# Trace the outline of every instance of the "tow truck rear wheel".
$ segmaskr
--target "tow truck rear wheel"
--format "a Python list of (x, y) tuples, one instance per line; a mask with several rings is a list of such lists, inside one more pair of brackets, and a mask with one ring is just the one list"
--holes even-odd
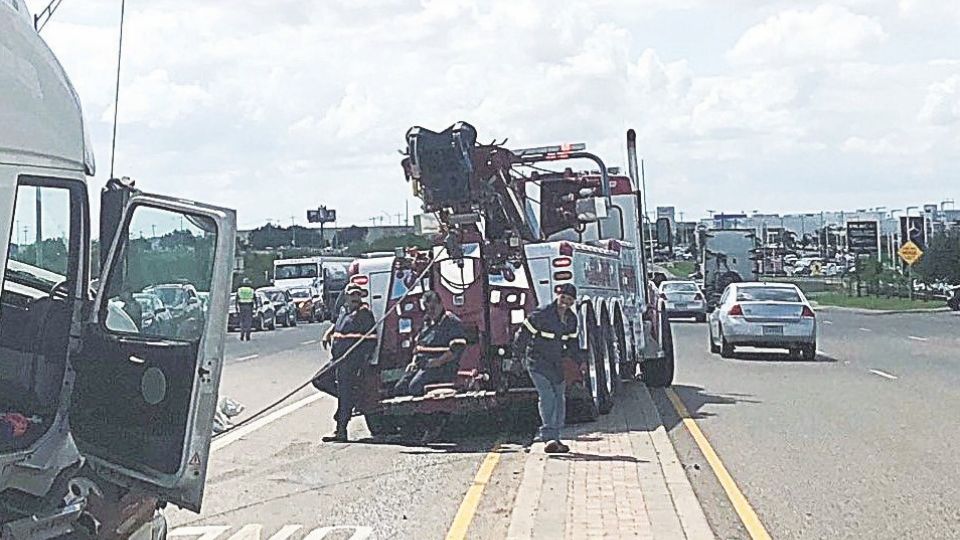
[(590, 318), (587, 327), (588, 336), (587, 341), (588, 347), (584, 354), (588, 371), (585, 375), (583, 382), (586, 391), (587, 397), (568, 402), (567, 413), (568, 419), (571, 423), (595, 421), (599, 416), (601, 400), (598, 398), (605, 393), (605, 385), (602, 384), (603, 376), (599, 359), (598, 330)]
[(599, 410), (600, 414), (607, 414), (612, 410), (615, 403), (614, 397), (617, 393), (619, 385), (619, 378), (616, 373), (615, 365), (619, 362), (620, 357), (614, 334), (609, 325), (604, 324), (601, 329), (600, 337), (603, 344), (603, 355), (600, 362), (603, 369), (603, 376), (600, 380), (603, 385), (603, 392), (600, 393), (601, 400)]
[(660, 335), (663, 342), (662, 345), (664, 353), (664, 358), (660, 359), (654, 359), (645, 361), (643, 367), (643, 379), (646, 385), (650, 387), (669, 387), (673, 382), (675, 367), (675, 362), (672, 330), (669, 322), (665, 318), (662, 323), (663, 325)]

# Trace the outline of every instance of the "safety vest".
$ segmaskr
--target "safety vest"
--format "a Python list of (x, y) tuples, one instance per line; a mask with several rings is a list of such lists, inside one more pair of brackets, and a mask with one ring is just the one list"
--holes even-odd
[(243, 286), (237, 289), (237, 303), (248, 303), (253, 304), (255, 296), (255, 292), (253, 288), (247, 286)]

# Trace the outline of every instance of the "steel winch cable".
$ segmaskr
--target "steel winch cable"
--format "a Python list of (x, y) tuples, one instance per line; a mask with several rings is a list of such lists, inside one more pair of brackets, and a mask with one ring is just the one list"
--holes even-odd
[[(212, 440), (216, 440), (230, 432), (250, 423), (279, 406), (305, 388), (311, 385), (314, 380), (333, 369), (348, 357), (363, 341), (374, 333), (380, 328), (392, 309), (401, 304), (413, 291), (415, 287), (408, 287), (392, 306), (388, 306), (384, 313), (375, 323), (372, 328), (368, 331), (339, 357), (324, 365), (305, 382), (278, 399), (258, 411), (254, 414), (235, 424), (223, 431), (214, 435)], [(416, 278), (414, 283), (419, 283), (429, 271), (440, 260), (433, 258)]]

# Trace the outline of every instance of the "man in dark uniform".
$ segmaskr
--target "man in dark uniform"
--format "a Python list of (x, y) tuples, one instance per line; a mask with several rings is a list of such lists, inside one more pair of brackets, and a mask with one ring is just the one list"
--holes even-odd
[(559, 286), (556, 301), (535, 311), (523, 322), (514, 339), (514, 357), (523, 361), (538, 393), (538, 405), (542, 423), (539, 432), (539, 439), (546, 443), (545, 453), (569, 453), (569, 447), (561, 442), (561, 432), (566, 418), (565, 385), (562, 360), (569, 358), (579, 359), (577, 316), (572, 308), (576, 301), (577, 289), (572, 283)]
[(406, 368), (406, 372), (395, 386), (395, 395), (406, 395), (423, 396), (425, 385), (453, 382), (456, 378), (460, 357), (467, 344), (461, 322), (454, 314), (446, 311), (438, 294), (433, 291), (428, 291), (423, 294), (422, 301), (427, 317), (423, 328), (416, 337), (413, 361)]
[(323, 442), (348, 442), (347, 426), (351, 418), (355, 401), (355, 393), (364, 364), (369, 361), (376, 348), (375, 317), (362, 299), (363, 290), (359, 286), (351, 284), (345, 290), (344, 310), (334, 325), (327, 331), (322, 340), (323, 348), (332, 347), (331, 354), (332, 360), (340, 362), (335, 369), (336, 385), (338, 405), (335, 415), (336, 429), (333, 434), (322, 438)]

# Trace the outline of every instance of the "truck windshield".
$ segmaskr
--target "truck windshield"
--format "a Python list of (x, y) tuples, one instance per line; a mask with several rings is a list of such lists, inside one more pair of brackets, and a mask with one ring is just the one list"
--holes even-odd
[(298, 264), (286, 264), (276, 266), (274, 278), (276, 279), (318, 278), (318, 265), (314, 263), (300, 263)]
[(154, 294), (160, 298), (164, 305), (175, 306), (182, 304), (186, 300), (183, 289), (178, 287), (158, 287), (150, 290), (150, 292)]

